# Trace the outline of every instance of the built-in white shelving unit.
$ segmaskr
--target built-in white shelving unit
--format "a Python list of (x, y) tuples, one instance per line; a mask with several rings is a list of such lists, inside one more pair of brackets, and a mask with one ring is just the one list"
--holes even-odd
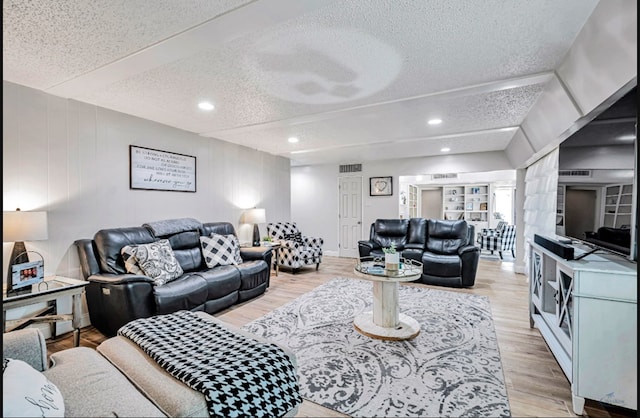
[(469, 223), (474, 225), (477, 232), (484, 228), (489, 228), (490, 185), (486, 184), (472, 184), (468, 185), (443, 186), (443, 219), (464, 219)]
[[(530, 323), (539, 330), (571, 384), (573, 411), (580, 416), (584, 409), (585, 398), (637, 410), (637, 273), (635, 264), (619, 256), (602, 252), (590, 254), (579, 260), (565, 260), (548, 250), (534, 243), (530, 243)], [(577, 258), (590, 249), (577, 246), (574, 250)]]
[(408, 185), (408, 202), (409, 218), (414, 218), (419, 217), (419, 210), (418, 187), (414, 185)]
[(556, 230), (556, 234), (561, 235), (565, 235), (565, 207), (566, 185), (558, 185), (557, 190), (557, 203)]
[(633, 184), (619, 184), (615, 185), (610, 185), (605, 187), (604, 202), (604, 210), (602, 222), (603, 226), (619, 228), (624, 225), (628, 226), (631, 225), (632, 210), (633, 188)]

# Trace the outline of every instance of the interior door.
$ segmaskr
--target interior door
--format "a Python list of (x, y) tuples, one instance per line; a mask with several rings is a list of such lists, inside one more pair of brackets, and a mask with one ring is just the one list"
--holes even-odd
[(566, 235), (582, 239), (586, 238), (586, 231), (594, 231), (596, 220), (596, 212), (595, 208), (596, 202), (596, 190), (575, 190), (568, 187), (566, 191), (565, 204), (565, 229)]
[(420, 217), (427, 219), (442, 219), (443, 208), (442, 205), (443, 200), (442, 191), (442, 187), (437, 189), (426, 189), (422, 190), (421, 195), (422, 204), (421, 205), (421, 212)]
[(340, 257), (358, 257), (358, 241), (362, 239), (362, 177), (339, 177), (339, 253)]

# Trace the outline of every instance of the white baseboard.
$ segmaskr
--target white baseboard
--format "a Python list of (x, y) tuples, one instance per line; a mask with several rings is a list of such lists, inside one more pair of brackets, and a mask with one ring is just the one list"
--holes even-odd
[(333, 256), (338, 257), (340, 256), (339, 251), (323, 251), (323, 254), (329, 256)]

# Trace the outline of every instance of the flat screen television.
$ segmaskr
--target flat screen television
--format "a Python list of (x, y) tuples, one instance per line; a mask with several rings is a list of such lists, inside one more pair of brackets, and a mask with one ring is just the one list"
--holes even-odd
[(637, 225), (638, 212), (637, 203), (636, 165), (637, 157), (637, 86), (633, 85), (624, 89), (601, 105), (587, 117), (589, 121), (559, 145), (559, 170), (557, 204), (556, 234), (584, 243), (596, 249), (602, 249), (622, 255), (636, 261)]

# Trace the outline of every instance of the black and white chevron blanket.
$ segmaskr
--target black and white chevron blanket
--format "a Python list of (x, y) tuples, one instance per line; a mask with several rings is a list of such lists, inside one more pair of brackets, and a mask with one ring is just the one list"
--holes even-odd
[(301, 402), (295, 367), (284, 351), (274, 344), (260, 342), (235, 333), (190, 311), (180, 311), (172, 314), (134, 320), (119, 329), (118, 334), (130, 339), (169, 373), (192, 388), (204, 394), (210, 416), (236, 417), (241, 416), (261, 417), (266, 416), (282, 416)]

